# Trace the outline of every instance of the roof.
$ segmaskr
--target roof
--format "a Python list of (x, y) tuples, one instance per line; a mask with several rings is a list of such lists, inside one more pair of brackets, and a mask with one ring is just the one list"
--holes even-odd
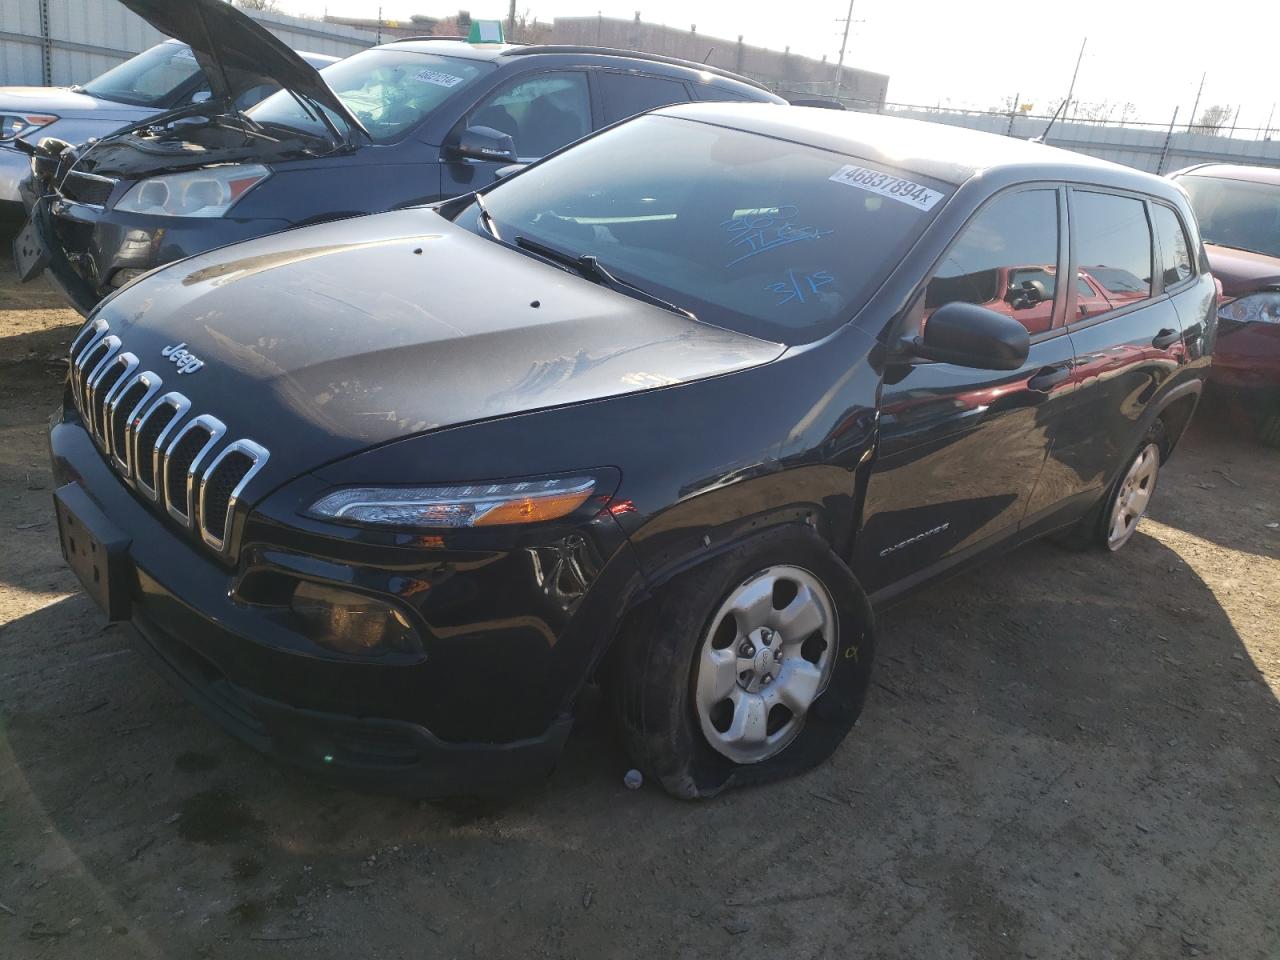
[(471, 59), (490, 61), (508, 57), (557, 56), (598, 56), (665, 64), (734, 81), (761, 90), (768, 90), (762, 84), (722, 68), (662, 55), (629, 50), (582, 45), (532, 44), (471, 44), (464, 38), (443, 38), (430, 37), (399, 39), (381, 46), (411, 47), (427, 53)]
[(1273, 167), (1241, 164), (1219, 163), (1205, 163), (1176, 172), (1173, 176), (1206, 176), (1264, 184), (1280, 185), (1280, 167)]
[(998, 169), (1019, 174), (1020, 179), (1072, 180), (1135, 190), (1171, 198), (1181, 195), (1181, 190), (1164, 178), (1086, 155), (1020, 139), (945, 124), (874, 114), (796, 106), (766, 106), (747, 104), (703, 103), (664, 107), (656, 113), (726, 126), (802, 143), (897, 167), (956, 185)]

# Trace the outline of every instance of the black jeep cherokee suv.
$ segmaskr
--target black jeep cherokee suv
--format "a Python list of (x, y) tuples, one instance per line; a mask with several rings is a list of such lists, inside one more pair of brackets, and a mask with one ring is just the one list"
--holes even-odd
[(482, 192), (442, 204), (295, 230), (175, 263), (109, 298), (74, 341), (65, 406), (51, 433), (61, 539), (68, 560), (113, 618), (132, 620), (143, 649), (218, 722), (257, 747), (306, 766), (429, 795), (487, 789), (552, 768), (586, 683), (606, 684), (636, 764), (686, 798), (803, 769), (831, 754), (856, 720), (869, 685), (875, 606), (982, 557), (1051, 531), (1113, 551), (1130, 539), (1199, 397), (1215, 329), (1215, 288), (1184, 193), (1167, 180), (1043, 146), (906, 120), (807, 109), (702, 104), (667, 108), (613, 127)]

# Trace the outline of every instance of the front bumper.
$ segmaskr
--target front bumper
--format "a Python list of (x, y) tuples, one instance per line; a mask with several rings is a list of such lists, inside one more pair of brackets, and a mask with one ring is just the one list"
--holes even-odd
[(293, 224), (283, 220), (239, 220), (224, 218), (194, 218), (149, 216), (73, 202), (53, 194), (39, 203), (33, 216), (42, 216), (41, 237), (50, 255), (49, 276), (72, 305), (86, 316), (99, 302), (131, 278), (155, 268), (215, 248), (285, 230)]
[[(606, 646), (638, 570), (611, 516), (602, 522), (614, 549), (580, 602), (557, 619), (511, 571), (529, 569), (519, 554), (432, 558), (435, 591), (419, 588), (424, 652), (373, 661), (336, 655), (233, 595), (238, 575), (198, 545), (175, 534), (168, 523), (121, 482), (70, 409), (51, 429), (50, 441), (56, 484), (78, 483), (98, 511), (129, 538), (129, 614), (140, 648), (191, 701), (227, 730), (260, 751), (302, 767), (369, 788), (429, 797), (488, 792), (551, 772), (569, 731), (574, 700)], [(270, 564), (279, 553), (282, 571), (298, 568), (320, 569), (327, 578), (342, 574), (337, 563), (256, 542), (245, 546), (241, 566)], [(352, 585), (371, 588), (384, 574), (390, 584), (410, 582), (404, 562), (384, 568), (368, 550), (344, 571)]]

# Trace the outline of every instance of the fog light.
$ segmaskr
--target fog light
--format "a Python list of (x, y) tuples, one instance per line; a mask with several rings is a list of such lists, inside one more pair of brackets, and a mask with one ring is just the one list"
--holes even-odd
[(300, 630), (316, 643), (341, 653), (362, 656), (376, 656), (391, 652), (415, 653), (421, 650), (416, 633), (404, 615), (393, 606), (362, 594), (316, 583), (301, 582), (294, 591), (290, 604)]

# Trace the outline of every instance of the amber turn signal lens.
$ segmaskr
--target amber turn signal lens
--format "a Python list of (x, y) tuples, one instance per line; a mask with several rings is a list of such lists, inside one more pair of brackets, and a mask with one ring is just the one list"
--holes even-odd
[(568, 515), (585, 503), (590, 496), (591, 490), (543, 497), (528, 497), (506, 502), (479, 516), (474, 522), (474, 526), (497, 525), (535, 522), (555, 519)]

